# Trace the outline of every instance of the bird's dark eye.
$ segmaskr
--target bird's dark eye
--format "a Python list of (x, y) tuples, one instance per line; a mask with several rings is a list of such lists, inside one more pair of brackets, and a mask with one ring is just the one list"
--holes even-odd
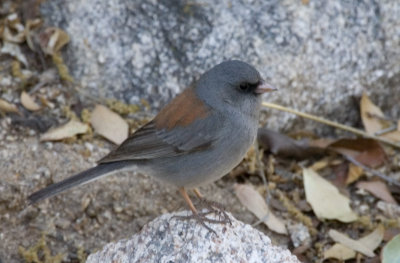
[(240, 89), (240, 90), (245, 92), (250, 90), (250, 84), (248, 83), (242, 83), (242, 85), (241, 83), (239, 87)]
[(259, 83), (251, 84), (253, 83), (244, 82), (239, 85), (239, 89), (243, 92), (251, 92), (255, 90), (257, 88), (258, 84)]

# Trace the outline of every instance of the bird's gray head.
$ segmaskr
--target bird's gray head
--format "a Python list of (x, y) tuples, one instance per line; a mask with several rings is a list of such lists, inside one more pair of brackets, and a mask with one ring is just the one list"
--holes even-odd
[(265, 83), (257, 70), (252, 66), (244, 62), (237, 60), (230, 60), (221, 63), (212, 68), (201, 76), (195, 88), (196, 92), (200, 98), (213, 108), (219, 110), (225, 110), (231, 108), (244, 114), (256, 117), (258, 118), (258, 113), (260, 108), (261, 98), (261, 94), (274, 89)]

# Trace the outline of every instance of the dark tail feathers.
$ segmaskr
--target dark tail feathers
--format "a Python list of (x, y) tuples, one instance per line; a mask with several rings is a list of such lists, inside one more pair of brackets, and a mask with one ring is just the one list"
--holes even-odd
[(127, 162), (114, 162), (101, 164), (77, 174), (64, 180), (54, 184), (48, 186), (32, 194), (28, 198), (29, 204), (33, 204), (41, 200), (48, 198), (75, 186), (81, 185), (97, 178), (125, 168), (129, 163)]

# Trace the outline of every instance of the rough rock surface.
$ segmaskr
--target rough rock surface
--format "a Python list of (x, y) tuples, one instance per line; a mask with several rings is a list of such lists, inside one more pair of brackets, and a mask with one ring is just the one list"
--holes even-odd
[[(113, 96), (135, 104), (140, 98), (148, 98), (155, 109), (184, 87), (193, 82), (202, 72), (225, 59), (238, 58), (254, 64), (270, 82), (280, 88), (280, 92), (270, 96), (268, 100), (349, 124), (359, 124), (358, 100), (363, 90), (372, 93), (374, 101), (393, 117), (399, 117), (399, 107), (394, 107), (400, 99), (400, 15), (400, 5), (398, 1), (387, 0), (379, 1), (370, 0), (352, 1), (286, 1), (275, 0), (217, 1), (207, 0), (197, 1), (169, 0), (165, 1), (97, 0), (86, 1), (74, 0), (55, 0), (44, 2), (41, 10), (48, 23), (63, 28), (72, 36), (67, 53), (69, 67), (73, 74), (90, 93), (96, 96)], [(275, 112), (268, 122), (270, 127), (287, 129), (296, 124), (304, 125), (303, 121), (293, 122), (294, 116)]]
[(277, 262), (285, 263), (294, 262), (300, 262), (288, 250), (272, 245), (270, 239), (262, 233), (248, 225), (241, 222), (230, 216), (232, 221), (232, 225), (216, 224), (210, 225), (217, 234), (216, 235), (194, 221), (184, 221), (171, 218), (176, 215), (180, 216), (190, 214), (187, 210), (173, 214), (164, 214), (143, 227), (141, 231), (130, 238), (106, 245), (102, 251), (92, 254), (88, 258), (87, 263), (108, 262), (120, 263), (137, 262), (247, 262), (266, 262), (270, 263)]

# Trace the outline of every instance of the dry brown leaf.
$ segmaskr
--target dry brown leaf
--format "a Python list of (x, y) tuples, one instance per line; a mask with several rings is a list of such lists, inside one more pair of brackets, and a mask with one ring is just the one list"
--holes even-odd
[(394, 204), (397, 204), (396, 200), (393, 197), (389, 190), (389, 189), (385, 183), (381, 181), (369, 181), (371, 182), (365, 181), (361, 181), (356, 184), (356, 187), (362, 189), (366, 190), (375, 196), (386, 202)]
[(47, 28), (39, 35), (40, 45), (44, 53), (51, 55), (52, 55), (58, 52), (62, 47), (68, 43), (70, 39), (69, 38), (68, 34), (64, 31), (58, 28), (54, 27), (51, 27)]
[(361, 116), (363, 124), (367, 133), (373, 135), (377, 132), (380, 131), (385, 128), (385, 125), (387, 128), (388, 123), (376, 117), (384, 117), (384, 115), (380, 108), (378, 107), (371, 101), (366, 93), (363, 93), (361, 100), (360, 107)]
[(277, 218), (270, 210), (268, 206), (262, 197), (252, 186), (241, 184), (235, 184), (234, 187), (235, 193), (241, 203), (255, 215), (256, 215), (258, 219), (262, 220), (265, 225), (271, 230), (281, 234), (288, 234), (285, 226), (281, 219)]
[(346, 235), (335, 230), (330, 230), (328, 234), (334, 241), (339, 243), (349, 248), (359, 252), (369, 257), (374, 257), (375, 255), (373, 251), (380, 245), (383, 239), (384, 233), (384, 227), (380, 224), (373, 232), (367, 235), (360, 239), (356, 240), (350, 238)]
[(303, 179), (307, 202), (308, 201), (312, 207), (314, 212), (318, 218), (327, 219), (336, 219), (343, 222), (351, 222), (357, 220), (357, 216), (351, 209), (349, 204), (350, 200), (345, 196), (341, 194), (335, 186), (325, 179), (320, 176), (314, 171), (310, 169), (304, 168), (303, 171)]
[(36, 111), (41, 109), (41, 108), (34, 100), (29, 94), (24, 91), (21, 94), (20, 101), (21, 99), (21, 104), (27, 109), (31, 111)]
[(283, 134), (264, 128), (260, 128), (258, 131), (258, 139), (259, 145), (263, 147), (265, 150), (270, 152), (277, 156), (285, 158), (294, 158), (300, 160), (313, 156), (320, 155), (326, 151), (320, 147), (316, 147), (312, 145), (310, 145), (308, 141), (304, 140), (300, 141), (295, 140)]
[(51, 129), (42, 135), (40, 139), (42, 141), (55, 141), (64, 139), (72, 137), (78, 134), (82, 134), (87, 132), (89, 130), (89, 126), (86, 124), (78, 121), (72, 120), (67, 123), (61, 126)]
[(386, 161), (387, 157), (385, 152), (381, 145), (376, 141), (372, 139), (360, 138), (355, 139), (340, 139), (336, 141), (329, 145), (329, 149), (333, 150), (342, 154), (349, 157), (353, 158), (357, 161), (369, 167), (374, 168), (381, 166)]
[(337, 152), (343, 155), (350, 157), (363, 164), (369, 167), (375, 168), (381, 165), (386, 161), (387, 157), (385, 152), (381, 145), (376, 140), (364, 138), (357, 138), (355, 139), (343, 139), (333, 140), (325, 139), (315, 140), (309, 143), (315, 147), (319, 147)]
[(349, 163), (349, 167), (346, 181), (346, 185), (348, 185), (358, 180), (363, 174), (363, 169), (360, 167), (352, 163)]
[(2, 99), (0, 99), (0, 111), (3, 112), (7, 113), (10, 112), (19, 113), (18, 109), (15, 105), (8, 102)]
[(344, 261), (347, 260), (354, 258), (355, 258), (356, 254), (356, 253), (354, 250), (347, 247), (339, 243), (337, 243), (325, 251), (324, 252), (324, 259), (333, 258)]
[(96, 106), (91, 115), (91, 119), (90, 120), (91, 124), (96, 132), (107, 139), (116, 144), (120, 144), (128, 137), (128, 133), (129, 127), (125, 120), (123, 119), (117, 114), (111, 111), (107, 107), (100, 105), (96, 105)]

